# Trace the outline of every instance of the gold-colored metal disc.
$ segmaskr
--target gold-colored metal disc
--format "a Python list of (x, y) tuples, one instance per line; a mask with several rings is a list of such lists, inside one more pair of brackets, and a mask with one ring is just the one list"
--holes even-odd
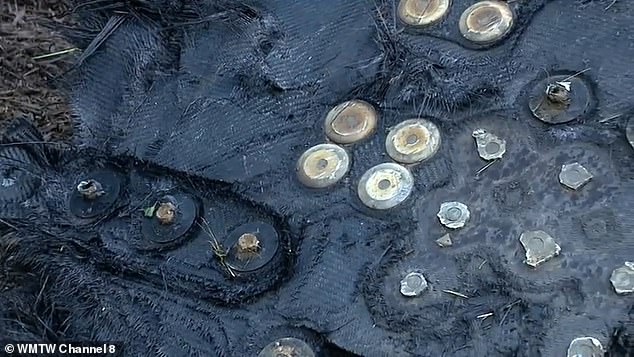
[(358, 195), (363, 204), (374, 209), (388, 209), (396, 206), (401, 203), (409, 196), (413, 189), (413, 177), (409, 171), (403, 166), (393, 163), (383, 163), (369, 169), (361, 178), (358, 187)]
[(340, 104), (333, 108), (327, 115), (325, 121), (325, 131), (328, 138), (334, 142), (342, 144), (348, 144), (356, 142), (366, 138), (374, 132), (377, 122), (377, 114), (372, 105), (364, 101), (358, 100), (351, 100)]
[(349, 171), (349, 157), (346, 151), (339, 146), (332, 144), (321, 144), (312, 147), (305, 151), (298, 160), (297, 167), (298, 178), (304, 185), (314, 188), (323, 188), (332, 185), (341, 179)]
[(489, 1), (481, 1), (467, 8), (460, 17), (459, 24), (460, 31), (465, 38), (470, 41), (481, 44), (488, 44), (501, 39), (509, 33), (513, 25), (514, 21), (513, 13), (508, 4), (501, 1), (491, 0)]
[(412, 26), (423, 26), (430, 25), (437, 22), (443, 18), (448, 12), (451, 2), (450, 0), (400, 0), (397, 11), (399, 19), (406, 24)]
[(409, 164), (423, 161), (433, 156), (438, 150), (441, 142), (440, 133), (436, 125), (427, 120), (421, 119), (411, 119), (403, 122), (394, 127), (389, 133), (386, 140), (386, 150), (390, 157), (399, 162)]

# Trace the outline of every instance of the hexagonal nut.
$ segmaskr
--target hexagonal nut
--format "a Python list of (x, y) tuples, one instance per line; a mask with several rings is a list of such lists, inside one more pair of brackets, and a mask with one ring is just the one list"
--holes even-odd
[(448, 228), (455, 229), (463, 227), (470, 218), (470, 213), (468, 208), (465, 204), (458, 202), (446, 202), (441, 204), (440, 211), (436, 214), (442, 224)]
[(539, 230), (537, 231), (527, 231), (522, 233), (520, 237), (520, 241), (526, 251), (525, 258), (526, 256), (525, 263), (532, 267), (536, 267), (556, 256), (560, 253), (561, 249), (551, 236), (543, 231)]
[(628, 294), (634, 292), (634, 262), (625, 262), (624, 266), (617, 268), (612, 272), (610, 280), (617, 294)]
[(559, 175), (559, 179), (560, 183), (574, 190), (576, 190), (590, 181), (594, 177), (584, 167), (577, 162), (563, 165), (561, 171)]
[(567, 351), (567, 357), (603, 357), (604, 355), (603, 347), (599, 340), (595, 338), (591, 337), (581, 337), (579, 338), (575, 338), (570, 344)]
[(410, 272), (401, 280), (400, 285), (400, 291), (403, 296), (410, 297), (414, 297), (419, 295), (428, 288), (428, 284), (425, 278), (422, 273), (416, 272)]

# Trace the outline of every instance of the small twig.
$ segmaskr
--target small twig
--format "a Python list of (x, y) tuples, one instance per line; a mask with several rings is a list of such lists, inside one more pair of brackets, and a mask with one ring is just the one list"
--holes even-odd
[(592, 68), (587, 68), (570, 76), (558, 82), (565, 82), (584, 73), (591, 69)]
[(509, 313), (512, 307), (516, 305), (522, 301), (520, 300), (518, 300), (506, 306), (504, 309), (506, 309), (505, 313), (502, 318), (499, 324), (501, 326), (505, 320)]
[(466, 299), (470, 298), (469, 297), (461, 293), (450, 290), (442, 290), (442, 292), (457, 296)]
[(617, 1), (618, 0), (613, 0), (605, 9), (605, 11), (609, 10)]
[(488, 263), (487, 262), (486, 258), (484, 261), (483, 259), (483, 262), (479, 265), (478, 270), (480, 270), (484, 265), (484, 264)]
[(479, 170), (477, 171), (476, 176), (477, 177), (479, 177), (479, 175), (491, 166), (496, 162), (499, 160), (497, 159), (495, 159), (489, 163)]
[(598, 122), (603, 123), (604, 123), (611, 120), (619, 117), (622, 116), (622, 112), (621, 114), (617, 114), (607, 118), (603, 119), (602, 119)]
[(487, 313), (476, 316), (476, 318), (480, 319), (484, 319), (483, 320), (491, 316), (493, 316), (494, 313), (492, 312), (488, 312), (490, 313)]
[(52, 57), (68, 54), (73, 52), (79, 50), (78, 48), (71, 48), (67, 49), (56, 52), (46, 54), (37, 56), (30, 58), (33, 60), (38, 60), (47, 58)]

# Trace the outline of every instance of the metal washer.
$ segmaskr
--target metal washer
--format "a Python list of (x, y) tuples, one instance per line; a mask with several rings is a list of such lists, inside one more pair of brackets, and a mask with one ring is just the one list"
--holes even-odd
[(324, 124), (324, 129), (327, 137), (335, 143), (344, 144), (351, 144), (362, 140), (372, 135), (376, 128), (378, 117), (377, 112), (371, 104), (361, 100), (351, 100), (340, 104), (331, 109), (327, 115)]
[(312, 188), (324, 188), (333, 185), (343, 178), (349, 169), (350, 163), (349, 155), (342, 147), (332, 144), (319, 144), (308, 149), (302, 154), (298, 160), (296, 167), (297, 175), (300, 182), (306, 186)]
[(400, 0), (397, 10), (397, 13), (400, 20), (407, 25), (417, 27), (431, 25), (441, 20), (448, 12), (451, 5), (451, 0)]
[(413, 175), (404, 167), (394, 163), (382, 163), (371, 168), (362, 175), (358, 185), (358, 196), (364, 205), (370, 208), (377, 209), (387, 209), (395, 207), (407, 199), (413, 190)]
[[(561, 74), (547, 77), (536, 83), (529, 93), (529, 99), (528, 104), (533, 116), (542, 121), (549, 124), (560, 124), (569, 122), (581, 118), (591, 110), (592, 106), (592, 93), (590, 88), (580, 76)], [(566, 104), (549, 99), (547, 92), (549, 86), (558, 83), (565, 83), (569, 90), (569, 99)]]
[(512, 11), (508, 4), (504, 2), (495, 0), (481, 1), (474, 4), (465, 10), (462, 14), (459, 20), (459, 29), (464, 38), (474, 43), (481, 45), (487, 45), (501, 40), (509, 34), (514, 24), (514, 16)]

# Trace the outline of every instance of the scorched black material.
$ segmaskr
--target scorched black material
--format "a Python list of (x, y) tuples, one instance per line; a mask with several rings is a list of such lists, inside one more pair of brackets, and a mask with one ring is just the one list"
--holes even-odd
[[(278, 338), (293, 337), (306, 341), (318, 356), (564, 356), (571, 339), (588, 335), (601, 340), (609, 356), (632, 356), (632, 295), (616, 295), (609, 281), (612, 270), (634, 259), (634, 151), (626, 139), (626, 126), (634, 111), (632, 63), (634, 56), (634, 3), (627, 1), (508, 1), (516, 20), (506, 38), (485, 47), (470, 45), (459, 33), (458, 18), (474, 1), (454, 0), (446, 17), (428, 28), (413, 30), (398, 22), (394, 2), (337, 0), (320, 2), (281, 0), (236, 2), (202, 1), (100, 1), (75, 4), (78, 26), (68, 35), (85, 50), (72, 77), (72, 101), (76, 117), (77, 147), (62, 150), (16, 133), (32, 133), (24, 123), (3, 137), (2, 156), (12, 159), (18, 191), (2, 197), (2, 277), (0, 337), (27, 340), (122, 340), (129, 355), (254, 356)], [(422, 116), (439, 127), (442, 143), (434, 157), (411, 167), (415, 188), (405, 203), (384, 212), (367, 209), (356, 196), (357, 181), (368, 168), (390, 160), (384, 149), (387, 132), (401, 121)], [(377, 131), (365, 141), (345, 146), (351, 158), (350, 172), (332, 188), (307, 189), (295, 177), (296, 160), (308, 147), (325, 142), (324, 117), (333, 107), (352, 98), (372, 103), (378, 115)], [(183, 192), (199, 200), (201, 214), (184, 238), (165, 243), (144, 237), (141, 227), (156, 194)], [(125, 185), (113, 211), (88, 222), (70, 214), (66, 205), (83, 172), (114, 166), (125, 176)], [(587, 87), (587, 106), (566, 123), (550, 125), (534, 117), (529, 102), (536, 84), (564, 74)], [(265, 222), (276, 230), (280, 244), (272, 258), (256, 270), (236, 271), (227, 260), (231, 232), (243, 224)], [(562, 253), (534, 269), (527, 266), (519, 235), (534, 230), (546, 230), (560, 246)], [(435, 217), (441, 204), (450, 201), (464, 202), (472, 213), (466, 227), (450, 231), (453, 246), (440, 249), (434, 241), (449, 232)], [(489, 166), (477, 154), (473, 135), (480, 128), (506, 140), (506, 154)], [(580, 190), (570, 190), (557, 182), (561, 166), (577, 161), (594, 175)], [(406, 298), (399, 293), (401, 279), (410, 271), (422, 271), (430, 286), (416, 298)]]

